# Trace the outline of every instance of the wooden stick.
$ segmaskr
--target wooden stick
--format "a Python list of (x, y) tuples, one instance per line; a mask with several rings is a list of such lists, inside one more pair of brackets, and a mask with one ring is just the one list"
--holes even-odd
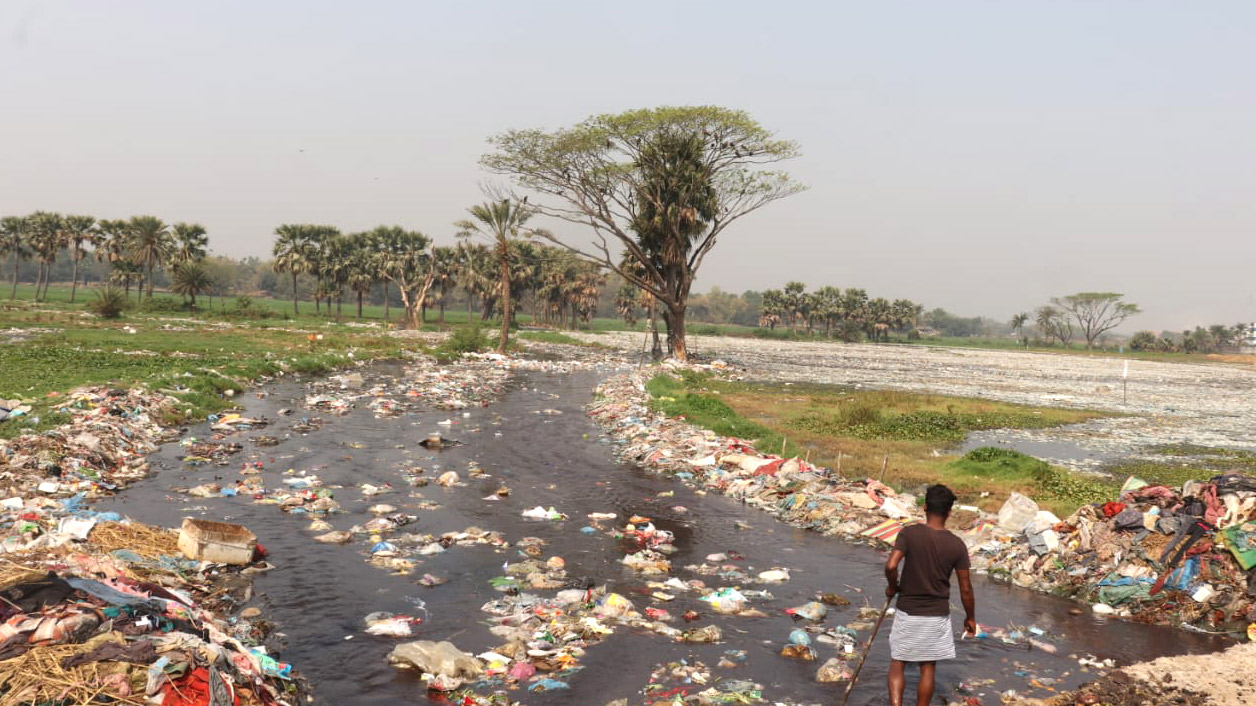
[(883, 482), (887, 468), (888, 464), (888, 454), (884, 456), (883, 461), (882, 467), (880, 475), (879, 482)]
[(843, 454), (841, 450), (839, 450), (837, 459), (836, 472), (838, 476), (841, 476), (842, 468), (842, 460)]
[(874, 642), (892, 601), (893, 597), (886, 598), (886, 603), (879, 616), (867, 646), (854, 672), (841, 701), (841, 706), (845, 706), (855, 683)]

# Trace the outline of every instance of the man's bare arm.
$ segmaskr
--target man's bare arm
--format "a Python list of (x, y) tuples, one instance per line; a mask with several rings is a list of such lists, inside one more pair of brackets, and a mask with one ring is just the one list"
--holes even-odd
[(975, 617), (975, 598), (970, 576), (970, 571), (967, 569), (957, 569), (956, 572), (960, 589), (962, 603), (966, 613), (965, 626), (965, 631), (970, 634), (977, 635), (977, 629)]
[(895, 549), (891, 553), (887, 559), (885, 566), (885, 574), (887, 582), (886, 594), (887, 598), (894, 597), (899, 591), (898, 576), (898, 567), (905, 555), (901, 550)]

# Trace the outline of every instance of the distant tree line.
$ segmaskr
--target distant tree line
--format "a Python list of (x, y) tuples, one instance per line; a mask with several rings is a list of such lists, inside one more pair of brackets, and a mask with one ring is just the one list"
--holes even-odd
[(772, 329), (783, 326), (813, 334), (821, 329), (824, 336), (840, 338), (844, 340), (859, 340), (862, 336), (875, 341), (887, 341), (891, 332), (902, 333), (915, 329), (925, 307), (906, 299), (890, 300), (883, 298), (869, 298), (866, 290), (859, 288), (841, 289), (830, 285), (807, 293), (805, 283), (795, 281), (787, 283), (781, 290), (765, 290), (761, 297), (759, 325)]
[(1252, 334), (1251, 327), (1243, 322), (1234, 325), (1214, 324), (1206, 328), (1198, 326), (1194, 330), (1186, 329), (1179, 334), (1165, 333), (1159, 335), (1145, 330), (1136, 332), (1130, 339), (1129, 346), (1132, 350), (1139, 351), (1183, 353), (1219, 353), (1236, 350), (1243, 346)]

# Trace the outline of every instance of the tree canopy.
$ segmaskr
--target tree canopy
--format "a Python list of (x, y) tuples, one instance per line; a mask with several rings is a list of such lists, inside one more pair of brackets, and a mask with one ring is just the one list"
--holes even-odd
[(689, 291), (697, 271), (726, 228), (744, 216), (772, 202), (803, 191), (804, 187), (783, 172), (766, 167), (800, 154), (796, 143), (777, 139), (743, 111), (710, 106), (643, 109), (592, 117), (572, 127), (553, 131), (536, 129), (507, 131), (489, 140), (496, 150), (480, 160), (488, 170), (511, 177), (517, 185), (537, 197), (530, 207), (541, 214), (593, 229), (591, 242), (550, 236), (554, 242), (612, 271), (657, 299), (663, 307), (672, 354), (685, 359), (684, 320)]

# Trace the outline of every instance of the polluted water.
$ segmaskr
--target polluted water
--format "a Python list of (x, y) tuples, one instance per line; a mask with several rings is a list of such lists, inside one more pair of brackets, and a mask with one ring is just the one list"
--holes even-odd
[[(608, 366), (546, 362), (512, 367), (488, 359), (473, 364), (474, 389), (413, 392), (461, 380), (395, 363), (369, 365), (335, 382), (278, 381), (242, 399), (241, 418), (270, 420), (266, 427), (214, 431), (212, 421), (193, 426), (185, 436), (201, 443), (240, 444), (215, 460), (212, 449), (169, 443), (149, 457), (155, 474), (100, 505), (142, 521), (176, 527), (185, 516), (247, 525), (269, 552), (274, 569), (256, 577), (253, 601), (283, 635), (282, 658), (308, 676), (319, 704), (428, 703), (643, 704), (695, 702), (808, 704), (835, 703), (846, 682), (818, 682), (817, 672), (843, 679), (842, 659), (862, 649), (884, 600), (883, 551), (788, 527), (762, 512), (615, 461), (614, 447), (585, 416), (594, 387), (609, 374)], [(951, 702), (997, 703), (1006, 691), (1036, 697), (1077, 686), (1107, 667), (1164, 655), (1219, 650), (1223, 639), (1074, 612), (1077, 604), (977, 578), (978, 616), (989, 637), (959, 642), (957, 659), (938, 666), (938, 695)], [(869, 705), (883, 701), (889, 648), (882, 630), (849, 702)], [(450, 676), (421, 675), (405, 655), (445, 655)], [(427, 449), (420, 443), (437, 434), (460, 443)]]

